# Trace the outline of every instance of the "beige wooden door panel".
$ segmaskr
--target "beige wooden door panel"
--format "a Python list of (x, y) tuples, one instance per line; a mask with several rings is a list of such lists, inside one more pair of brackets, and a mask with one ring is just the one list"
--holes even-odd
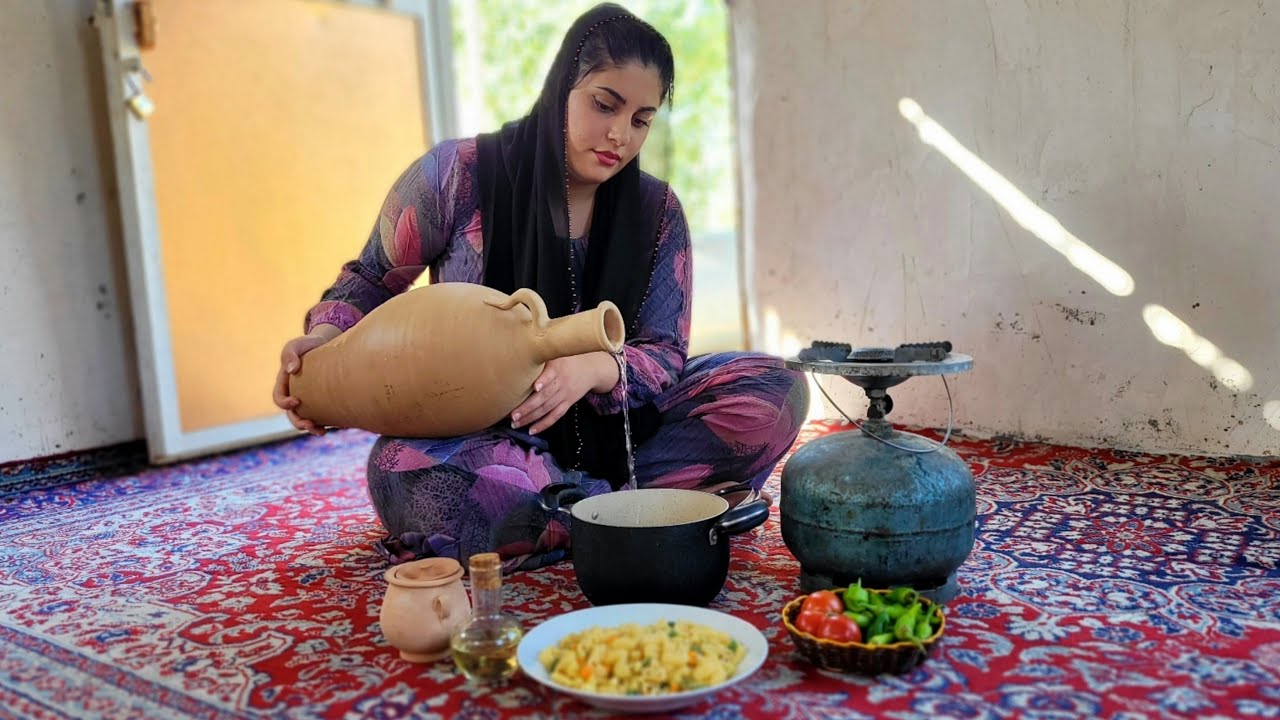
[[(152, 0), (149, 8), (157, 19), (154, 47), (138, 48), (133, 2), (103, 0), (96, 20), (102, 30), (117, 160), (149, 444), (153, 461), (172, 460), (291, 434), (292, 430), (269, 397), (282, 343), (301, 332), (304, 313), (335, 278), (342, 263), (355, 257), (372, 228), (388, 188), (409, 163), (452, 128), (447, 0), (381, 3), (316, 0)], [(144, 91), (154, 112), (144, 118), (127, 110), (131, 96)]]

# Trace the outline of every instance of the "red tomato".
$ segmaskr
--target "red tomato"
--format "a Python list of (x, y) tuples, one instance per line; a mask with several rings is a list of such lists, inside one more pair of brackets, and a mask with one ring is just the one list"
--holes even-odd
[(802, 609), (794, 622), (795, 627), (801, 631), (809, 634), (817, 636), (820, 627), (829, 613), (811, 610)]
[(830, 614), (823, 619), (818, 629), (817, 636), (839, 642), (861, 642), (862, 638), (861, 630), (855, 621), (842, 614)]
[(806, 597), (801, 607), (802, 612), (809, 611), (820, 611), (824, 613), (842, 613), (845, 609), (843, 600), (831, 590), (820, 590), (811, 593)]

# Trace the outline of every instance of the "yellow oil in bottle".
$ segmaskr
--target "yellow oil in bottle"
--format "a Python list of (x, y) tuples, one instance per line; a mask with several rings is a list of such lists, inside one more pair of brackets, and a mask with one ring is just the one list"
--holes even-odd
[(498, 555), (492, 552), (471, 556), (470, 565), (473, 599), (473, 612), (471, 620), (456, 631), (451, 640), (450, 646), (456, 666), (469, 680), (481, 683), (501, 682), (512, 676), (518, 667), (516, 654), (523, 632), (519, 622), (502, 611), (502, 595), (501, 572)]
[(457, 667), (468, 679), (480, 682), (495, 682), (511, 677), (517, 669), (516, 651), (518, 643), (494, 642), (458, 642), (452, 645), (453, 658)]

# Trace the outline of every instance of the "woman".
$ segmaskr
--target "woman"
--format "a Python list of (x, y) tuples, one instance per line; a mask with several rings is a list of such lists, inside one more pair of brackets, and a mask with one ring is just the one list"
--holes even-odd
[(550, 361), (508, 423), (472, 435), (444, 440), (382, 437), (374, 444), (367, 469), (370, 498), (389, 535), (379, 548), (392, 562), (434, 554), (464, 560), (475, 552), (498, 551), (508, 569), (538, 567), (564, 559), (570, 538), (562, 516), (547, 512), (537, 502), (537, 490), (553, 482), (577, 482), (589, 495), (610, 492), (628, 479), (621, 410), (624, 400), (629, 408), (638, 485), (715, 491), (743, 481), (759, 488), (796, 437), (807, 412), (808, 386), (776, 358), (751, 353), (726, 353), (687, 359), (691, 304), (691, 254), (687, 224), (677, 197), (666, 184), (640, 172), (638, 156), (657, 110), (670, 96), (675, 72), (670, 46), (656, 30), (615, 4), (603, 4), (586, 13), (568, 30), (532, 112), (495, 133), (440, 143), (406, 170), (392, 187), (370, 239), (358, 259), (349, 262), (305, 319), (306, 334), (285, 344), (275, 398), (297, 428), (321, 435), (324, 430), (293, 412), (300, 402), (288, 395), (288, 379), (309, 351), (335, 337), (393, 294), (405, 291), (427, 267), (431, 282), (473, 282), (510, 292), (524, 286), (537, 290), (554, 318), (612, 300), (626, 319), (627, 398), (623, 398), (619, 361), (601, 351)]

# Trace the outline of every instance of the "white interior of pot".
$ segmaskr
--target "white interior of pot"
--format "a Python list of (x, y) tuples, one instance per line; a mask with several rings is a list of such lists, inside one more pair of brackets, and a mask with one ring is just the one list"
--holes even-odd
[(618, 491), (585, 499), (574, 504), (572, 508), (572, 517), (603, 525), (618, 527), (664, 527), (698, 522), (718, 517), (728, 510), (728, 504), (722, 497), (695, 490), (653, 488), (630, 491)]

